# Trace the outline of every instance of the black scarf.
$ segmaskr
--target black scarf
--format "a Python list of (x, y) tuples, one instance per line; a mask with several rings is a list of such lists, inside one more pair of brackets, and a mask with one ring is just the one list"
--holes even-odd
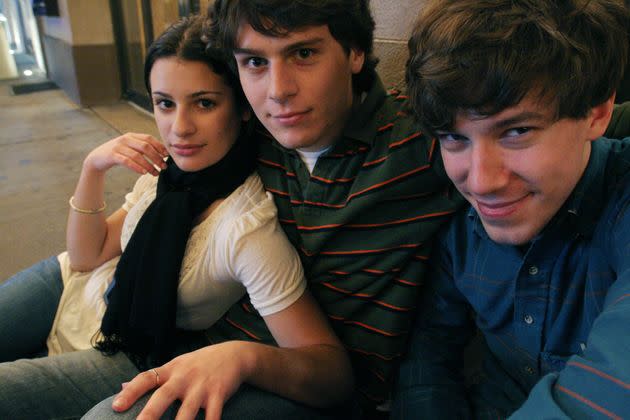
[(101, 326), (102, 339), (95, 347), (108, 354), (122, 350), (137, 364), (144, 368), (164, 363), (173, 357), (178, 284), (181, 266), (187, 243), (195, 219), (216, 200), (225, 197), (245, 181), (255, 168), (256, 148), (254, 142), (248, 140), (249, 136), (242, 135), (220, 161), (209, 167), (197, 172), (185, 172), (178, 168), (170, 157), (167, 162), (168, 167), (159, 174), (156, 197), (139, 221), (118, 264), (114, 275), (115, 283), (108, 296), (108, 304)]

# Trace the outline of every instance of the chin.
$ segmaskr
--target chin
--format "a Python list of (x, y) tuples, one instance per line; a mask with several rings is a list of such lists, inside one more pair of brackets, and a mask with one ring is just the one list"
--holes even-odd
[(537, 235), (538, 231), (526, 230), (522, 230), (516, 227), (511, 228), (507, 227), (495, 228), (497, 227), (489, 227), (484, 225), (484, 228), (492, 240), (497, 243), (506, 245), (519, 246), (529, 243)]
[(279, 143), (284, 147), (288, 149), (298, 149), (311, 147), (315, 142), (314, 140), (300, 136), (296, 136), (295, 133), (289, 134), (282, 132), (276, 133), (271, 133), (278, 143)]
[(175, 159), (174, 158), (175, 163), (180, 170), (187, 172), (196, 172), (204, 168), (200, 167), (200, 165), (196, 165), (193, 163), (188, 162)]

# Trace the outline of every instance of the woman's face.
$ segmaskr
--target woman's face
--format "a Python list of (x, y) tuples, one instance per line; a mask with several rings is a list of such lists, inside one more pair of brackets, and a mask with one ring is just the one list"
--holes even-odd
[(155, 119), (163, 142), (172, 158), (180, 169), (190, 172), (202, 170), (212, 165), (225, 156), (238, 137), (242, 121), (247, 120), (250, 116), (249, 111), (239, 112), (232, 90), (225, 82), (223, 77), (213, 72), (205, 62), (183, 60), (176, 57), (167, 57), (156, 60), (150, 72), (150, 84), (152, 91), (152, 99)]

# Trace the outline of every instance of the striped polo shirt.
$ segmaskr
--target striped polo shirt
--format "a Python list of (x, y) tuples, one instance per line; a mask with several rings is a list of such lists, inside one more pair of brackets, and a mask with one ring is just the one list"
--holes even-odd
[[(388, 400), (391, 382), (406, 346), (434, 234), (463, 201), (451, 186), (443, 169), (436, 141), (423, 135), (405, 109), (405, 97), (396, 92), (387, 93), (378, 80), (358, 108), (354, 110), (341, 138), (319, 158), (311, 174), (295, 151), (283, 148), (267, 134), (262, 136), (258, 170), (266, 189), (274, 195), (280, 222), (292, 244), (297, 248), (303, 263), (310, 290), (322, 307), (334, 329), (348, 350), (354, 366), (358, 391), (373, 405)], [(246, 298), (227, 313), (209, 332), (211, 339), (239, 339), (274, 342), (265, 325)]]

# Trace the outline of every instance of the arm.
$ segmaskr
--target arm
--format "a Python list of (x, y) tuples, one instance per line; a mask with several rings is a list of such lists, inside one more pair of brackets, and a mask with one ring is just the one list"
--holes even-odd
[[(74, 193), (73, 204), (80, 209), (100, 209), (104, 203), (104, 183), (106, 172), (116, 165), (124, 166), (140, 174), (149, 172), (157, 176), (158, 172), (146, 158), (163, 166), (162, 156), (166, 156), (166, 149), (159, 141), (148, 135), (128, 133), (105, 143), (90, 152), (84, 161), (79, 180)], [(92, 214), (86, 214), (76, 211), (71, 208), (69, 212), (66, 236), (68, 253), (73, 270), (88, 271), (121, 253), (120, 242), (121, 229), (127, 212), (121, 208), (106, 218), (103, 212)]]
[(407, 355), (401, 365), (392, 408), (392, 419), (401, 420), (419, 416), (429, 418), (471, 418), (470, 410), (465, 391), (463, 373), (463, 349), (473, 336), (475, 328), (470, 316), (470, 308), (464, 298), (455, 287), (452, 271), (452, 265), (447, 246), (442, 240), (436, 244), (437, 250), (432, 257), (432, 264), (427, 286), (420, 307), (420, 312), (416, 321)]
[[(200, 408), (206, 409), (206, 418), (219, 419), (223, 405), (242, 383), (246, 382), (282, 396), (315, 406), (329, 406), (346, 400), (354, 387), (351, 367), (345, 351), (309, 292), (305, 290), (305, 280), (298, 256), (284, 235), (275, 218), (275, 209), (269, 197), (272, 214), (270, 222), (261, 225), (254, 220), (244, 218), (234, 225), (255, 227), (225, 235), (229, 243), (224, 261), (220, 258), (221, 263), (226, 265), (231, 278), (240, 279), (247, 289), (252, 303), (264, 318), (279, 347), (254, 342), (232, 341), (210, 346), (185, 354), (158, 368), (160, 384), (138, 418), (158, 418), (176, 398), (182, 401), (178, 416), (192, 419)], [(127, 385), (114, 401), (113, 408), (117, 411), (125, 411), (142, 395), (156, 386), (155, 375), (150, 371), (137, 376)], [(218, 229), (213, 239), (225, 237)]]
[[(158, 419), (176, 399), (182, 403), (177, 418), (193, 419), (200, 409), (205, 409), (205, 419), (220, 419), (223, 405), (237, 390), (241, 384), (246, 382), (282, 396), (316, 406), (325, 406), (344, 401), (352, 393), (353, 383), (351, 366), (344, 349), (328, 325), (310, 294), (306, 292), (288, 308), (265, 319), (281, 347), (243, 341), (230, 341), (210, 346), (179, 356), (157, 369), (160, 376), (160, 385), (137, 418), (142, 419)], [(154, 372), (147, 371), (138, 375), (126, 385), (114, 400), (112, 408), (116, 411), (126, 411), (137, 399), (156, 386)]]
[(571, 357), (563, 370), (556, 374), (548, 374), (534, 387), (524, 405), (512, 415), (512, 419), (547, 418), (583, 418), (590, 417), (623, 418), (630, 417), (630, 234), (630, 198), (621, 207), (621, 213), (614, 219), (615, 223), (610, 230), (611, 244), (609, 252), (617, 279), (607, 293), (603, 309), (593, 324), (583, 354)]
[(280, 347), (276, 347), (249, 343), (259, 347), (252, 355), (244, 381), (291, 399), (315, 406), (323, 407), (343, 402), (350, 396), (353, 388), (353, 376), (349, 360), (343, 346), (330, 327), (317, 304), (307, 290), (295, 303), (281, 312), (265, 317), (265, 321)]

